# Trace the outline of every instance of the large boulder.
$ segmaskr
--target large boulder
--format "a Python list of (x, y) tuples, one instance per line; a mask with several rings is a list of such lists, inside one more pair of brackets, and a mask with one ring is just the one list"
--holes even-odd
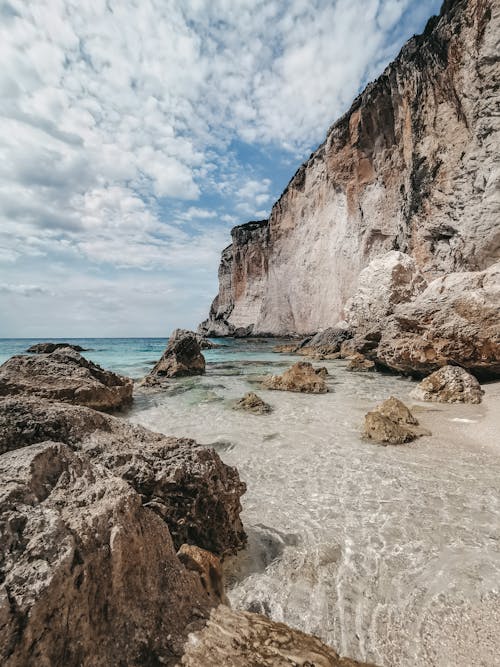
[(81, 356), (78, 352), (65, 347), (48, 354), (20, 355), (13, 357), (0, 366), (0, 396), (23, 394), (29, 394), (65, 402), (82, 405), (99, 410), (113, 410), (130, 404), (132, 400), (133, 383), (131, 379), (106, 370)]
[(371, 667), (367, 664), (341, 657), (331, 648), (317, 638), (255, 613), (236, 611), (222, 605), (212, 611), (209, 620), (204, 629), (189, 636), (181, 662), (186, 667), (268, 667), (314, 667), (353, 667), (360, 666)]
[(306, 339), (298, 344), (295, 351), (299, 354), (306, 356), (317, 356), (322, 355), (327, 356), (339, 353), (343, 342), (353, 337), (353, 332), (349, 327), (337, 326), (328, 328)]
[(410, 303), (398, 306), (384, 328), (377, 352), (378, 361), (392, 369), (418, 377), (422, 377), (448, 364), (460, 365), (478, 377), (486, 379), (500, 377), (500, 262), (483, 271), (452, 273), (431, 282), (425, 290)]
[(418, 421), (412, 414), (408, 408), (398, 399), (391, 397), (365, 415), (363, 431), (363, 436), (369, 439), (382, 444), (401, 444), (412, 441), (418, 436), (423, 434), (422, 430), (417, 429)]
[(358, 335), (362, 332), (381, 328), (387, 316), (393, 312), (395, 307), (399, 304), (408, 302), (424, 290), (426, 286), (426, 281), (418, 269), (414, 259), (407, 254), (397, 251), (391, 251), (372, 260), (364, 270), (359, 274), (356, 292), (352, 298), (347, 302), (344, 309), (345, 317), (350, 327), (356, 331)]
[(239, 515), (241, 510), (240, 498), (246, 487), (240, 480), (236, 468), (225, 465), (214, 450), (202, 447), (192, 440), (168, 437), (128, 423), (120, 419), (85, 408), (33, 398), (14, 397), (0, 400), (0, 453), (37, 443), (48, 439), (60, 441), (86, 454), (93, 463), (98, 463), (129, 482), (141, 496), (145, 505), (161, 517), (169, 527), (175, 545), (178, 549), (183, 543), (191, 543), (220, 555), (233, 553), (244, 544), (246, 538)]
[(270, 376), (264, 379), (263, 383), (263, 387), (268, 389), (307, 393), (324, 393), (328, 392), (323, 373), (318, 373), (309, 362), (297, 362), (280, 376)]
[(80, 352), (85, 351), (85, 349), (79, 345), (62, 342), (63, 343), (42, 342), (33, 345), (28, 348), (25, 352), (37, 354), (44, 353), (50, 353), (58, 349), (65, 348), (69, 348), (75, 351)]
[(171, 335), (167, 346), (161, 358), (155, 365), (148, 375), (144, 378), (143, 383), (146, 385), (153, 385), (161, 383), (162, 379), (185, 376), (200, 375), (205, 373), (205, 360), (201, 352), (200, 344), (201, 336), (193, 332), (180, 329), (176, 329)]
[(411, 396), (416, 399), (424, 401), (430, 401), (448, 403), (471, 403), (476, 404), (481, 403), (484, 392), (476, 378), (462, 368), (448, 365), (441, 368), (422, 380), (416, 388), (411, 392)]
[(18, 667), (63, 665), (67, 667), (118, 665), (140, 666), (170, 664), (181, 654), (188, 632), (201, 627), (210, 607), (217, 602), (204, 589), (199, 574), (184, 567), (177, 556), (166, 525), (156, 514), (143, 506), (140, 496), (123, 480), (61, 443), (45, 442), (0, 455), (0, 663), (5, 667)]

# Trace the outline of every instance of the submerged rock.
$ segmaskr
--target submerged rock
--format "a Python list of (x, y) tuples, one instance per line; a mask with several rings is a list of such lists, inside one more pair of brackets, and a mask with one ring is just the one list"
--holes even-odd
[(63, 665), (69, 667), (128, 664), (132, 667), (166, 663), (179, 656), (189, 630), (200, 628), (214, 601), (204, 589), (199, 574), (186, 569), (178, 559), (167, 527), (156, 514), (144, 507), (138, 494), (123, 480), (61, 443), (45, 442), (0, 456), (0, 663), (6, 667), (25, 667), (29, 665)]
[(65, 348), (69, 348), (75, 351), (80, 352), (85, 351), (85, 348), (81, 347), (80, 345), (67, 343), (62, 343), (43, 342), (32, 345), (25, 352), (38, 354), (41, 353), (50, 353), (58, 349)]
[(233, 553), (244, 544), (246, 538), (240, 518), (240, 497), (246, 490), (235, 468), (225, 465), (214, 450), (202, 447), (192, 440), (168, 437), (128, 423), (120, 419), (85, 408), (33, 398), (14, 397), (0, 400), (0, 453), (19, 448), (50, 439), (62, 442), (87, 455), (92, 462), (100, 464), (131, 484), (142, 497), (144, 504), (161, 517), (169, 527), (176, 549), (184, 543), (191, 543), (221, 555)]
[(264, 379), (262, 386), (268, 389), (297, 392), (310, 393), (326, 393), (328, 390), (324, 378), (315, 371), (312, 365), (308, 362), (297, 362), (280, 376), (270, 376)]
[(412, 414), (408, 408), (399, 400), (394, 397), (391, 397), (366, 414), (364, 424), (363, 435), (367, 438), (383, 444), (402, 444), (413, 440), (420, 435), (424, 434), (423, 429), (417, 429), (418, 421)]
[(419, 400), (449, 403), (471, 403), (476, 404), (481, 403), (484, 392), (476, 378), (462, 368), (455, 366), (444, 366), (430, 375), (420, 382), (418, 386), (410, 393), (412, 397)]
[(186, 667), (264, 667), (289, 667), (293, 666), (340, 667), (371, 666), (346, 658), (341, 658), (333, 649), (314, 637), (258, 614), (233, 610), (222, 605), (212, 611), (209, 620), (204, 629), (189, 636), (181, 662)]
[(0, 366), (0, 396), (20, 394), (29, 394), (85, 406), (99, 410), (110, 410), (120, 408), (131, 403), (132, 399), (133, 383), (131, 379), (106, 370), (86, 359), (77, 352), (68, 348), (62, 348), (47, 354), (38, 354), (34, 356), (20, 355), (13, 357)]
[(256, 414), (269, 414), (272, 410), (271, 406), (253, 392), (249, 392), (235, 404), (234, 409), (240, 410), (244, 410)]
[(144, 385), (154, 385), (160, 383), (163, 378), (167, 378), (188, 376), (205, 374), (205, 360), (201, 352), (200, 345), (200, 335), (190, 331), (180, 329), (176, 329), (169, 339), (168, 345), (161, 358), (155, 365), (148, 375), (143, 380)]
[(347, 370), (357, 372), (366, 372), (375, 370), (375, 364), (372, 360), (368, 359), (363, 355), (358, 353), (351, 357), (347, 366)]

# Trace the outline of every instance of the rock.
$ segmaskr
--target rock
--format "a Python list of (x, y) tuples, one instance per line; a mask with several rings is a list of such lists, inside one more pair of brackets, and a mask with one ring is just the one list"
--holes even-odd
[(219, 558), (209, 551), (205, 550), (193, 545), (183, 544), (177, 554), (179, 559), (186, 569), (196, 572), (200, 578), (203, 587), (210, 599), (214, 605), (220, 603), (230, 605), (225, 593), (224, 586), (224, 580), (221, 562)]
[[(343, 317), (346, 303), (355, 294), (361, 272), (374, 260), (392, 253), (409, 255), (427, 282), (452, 272), (484, 270), (499, 258), (498, 203), (499, 179), (498, 153), (500, 126), (498, 119), (498, 40), (500, 17), (496, 1), (446, 0), (439, 16), (430, 19), (422, 35), (413, 36), (390, 65), (360, 93), (346, 113), (328, 129), (325, 140), (299, 168), (272, 209), (269, 220), (241, 225), (232, 231), (232, 244), (223, 251), (219, 274), (219, 294), (210, 312), (208, 330), (223, 321), (227, 329), (254, 325), (253, 336), (265, 332), (276, 335), (305, 334), (329, 327)], [(412, 279), (402, 287), (412, 293)]]
[(38, 354), (41, 353), (50, 353), (58, 349), (65, 348), (69, 348), (75, 351), (80, 352), (87, 350), (79, 345), (66, 343), (41, 342), (42, 343), (35, 344), (29, 347), (25, 352)]
[(280, 376), (270, 376), (263, 381), (263, 387), (274, 390), (310, 393), (326, 393), (328, 390), (324, 378), (317, 374), (311, 364), (307, 362), (297, 362)]
[(35, 356), (19, 355), (13, 357), (0, 366), (0, 396), (20, 394), (29, 394), (85, 406), (100, 410), (111, 410), (124, 407), (132, 402), (133, 380), (103, 369), (99, 366), (84, 358), (77, 352), (66, 347), (47, 354), (39, 354)]
[(367, 438), (383, 444), (402, 444), (413, 440), (420, 435), (424, 434), (422, 431), (415, 428), (418, 424), (417, 420), (403, 403), (394, 397), (391, 397), (366, 414), (364, 423), (363, 436)]
[(101, 466), (92, 464), (87, 457), (60, 443), (45, 442), (0, 456), (0, 663), (6, 667), (25, 667), (29, 665), (63, 665), (67, 667), (86, 665), (128, 665), (133, 666), (166, 664), (180, 655), (189, 630), (200, 628), (215, 601), (204, 591), (199, 575), (185, 568), (177, 557), (167, 527), (156, 514), (144, 507), (138, 494), (126, 483)]
[(321, 367), (319, 368), (314, 369), (316, 374), (320, 377), (323, 378), (325, 378), (330, 375), (326, 367)]
[(170, 338), (166, 349), (161, 358), (155, 365), (148, 375), (144, 378), (143, 383), (145, 386), (161, 383), (162, 379), (176, 377), (200, 375), (205, 373), (205, 360), (201, 352), (199, 338), (198, 334), (186, 330), (175, 329)]
[(347, 370), (351, 371), (360, 372), (364, 372), (371, 371), (375, 370), (375, 363), (367, 358), (361, 354), (355, 354), (350, 360), (347, 366)]
[(460, 365), (478, 377), (486, 379), (500, 377), (500, 263), (496, 263), (484, 271), (453, 273), (435, 280), (412, 302), (398, 306), (386, 325), (376, 353), (378, 361), (392, 369), (417, 377), (422, 377), (448, 364)]
[(353, 334), (352, 330), (341, 327), (331, 327), (316, 334), (301, 345), (297, 352), (302, 355), (307, 356), (319, 356), (328, 357), (331, 355), (335, 355), (340, 352), (342, 343), (352, 338)]
[(144, 504), (161, 517), (169, 527), (176, 549), (184, 543), (194, 544), (222, 556), (231, 553), (242, 547), (246, 539), (239, 515), (241, 511), (240, 497), (246, 490), (235, 468), (225, 465), (214, 450), (202, 447), (191, 440), (168, 437), (128, 423), (123, 420), (82, 407), (68, 405), (35, 398), (15, 397), (0, 400), (0, 453), (50, 439), (60, 441), (88, 456), (92, 462), (103, 466), (130, 483), (142, 497)]
[(471, 403), (476, 404), (481, 403), (484, 392), (476, 378), (462, 368), (455, 366), (444, 366), (427, 377), (411, 392), (411, 396), (416, 399), (424, 401), (430, 401), (448, 403)]
[(308, 635), (285, 625), (258, 614), (232, 610), (222, 605), (212, 611), (209, 620), (204, 629), (189, 636), (181, 662), (186, 667), (268, 667), (353, 667), (360, 666), (371, 667), (366, 663), (362, 663), (346, 658), (342, 658), (331, 648), (312, 635)]
[(249, 337), (252, 333), (253, 329), (253, 325), (252, 324), (245, 327), (238, 327), (234, 329), (233, 334), (232, 334), (234, 338), (242, 338)]
[(373, 331), (381, 331), (387, 318), (398, 304), (408, 302), (424, 290), (427, 283), (418, 268), (414, 259), (407, 254), (397, 251), (391, 251), (372, 260), (368, 266), (359, 274), (356, 291), (354, 295), (347, 303), (344, 310), (346, 319), (350, 327), (360, 336), (361, 332)]
[(299, 347), (297, 343), (293, 343), (291, 344), (286, 344), (275, 346), (272, 350), (273, 352), (287, 354), (292, 354), (296, 352), (299, 348)]
[(243, 410), (257, 414), (269, 414), (272, 410), (271, 406), (267, 403), (263, 401), (260, 397), (253, 392), (249, 392), (235, 404), (234, 409)]

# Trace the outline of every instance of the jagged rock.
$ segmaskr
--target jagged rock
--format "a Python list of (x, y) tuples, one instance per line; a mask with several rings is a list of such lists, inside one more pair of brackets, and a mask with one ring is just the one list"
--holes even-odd
[(86, 406), (99, 410), (112, 410), (128, 405), (132, 400), (133, 383), (131, 379), (106, 370), (86, 359), (77, 352), (68, 348), (62, 348), (47, 354), (38, 354), (34, 356), (20, 355), (13, 357), (0, 366), (0, 396), (15, 394), (29, 394)]
[(232, 334), (234, 338), (242, 338), (249, 337), (252, 333), (253, 329), (253, 325), (252, 324), (246, 327), (238, 327), (234, 329), (233, 334)]
[(102, 465), (131, 484), (142, 497), (145, 505), (156, 512), (168, 524), (176, 549), (184, 543), (191, 543), (221, 555), (233, 553), (244, 544), (246, 538), (239, 515), (241, 510), (240, 497), (246, 490), (235, 468), (225, 465), (214, 450), (201, 447), (191, 440), (168, 437), (128, 423), (122, 420), (82, 407), (68, 405), (35, 398), (14, 397), (0, 400), (0, 453), (50, 439), (60, 441), (85, 454), (94, 462)]
[(176, 377), (196, 375), (200, 375), (205, 373), (205, 360), (201, 352), (200, 347), (199, 334), (189, 331), (176, 328), (169, 339), (168, 345), (161, 358), (155, 365), (148, 375), (144, 379), (142, 383), (147, 386), (152, 386), (156, 384), (161, 383), (162, 379)]
[(272, 410), (271, 406), (260, 398), (260, 397), (253, 392), (249, 392), (235, 404), (234, 409), (243, 410), (257, 414), (269, 414)]
[(419, 400), (452, 403), (471, 403), (476, 404), (481, 403), (484, 392), (476, 378), (462, 368), (455, 366), (444, 366), (430, 375), (420, 382), (418, 386), (410, 393), (412, 397)]
[(298, 353), (305, 356), (318, 356), (329, 357), (340, 352), (341, 344), (353, 337), (353, 330), (342, 327), (331, 327), (316, 334), (305, 341), (297, 350)]
[(325, 367), (315, 368), (315, 373), (322, 378), (325, 378), (330, 375), (329, 374), (328, 369)]
[(287, 335), (321, 330), (342, 319), (345, 303), (354, 295), (360, 274), (374, 259), (396, 250), (410, 255), (427, 281), (451, 272), (483, 270), (499, 258), (500, 238), (498, 227), (499, 154), (498, 81), (498, 36), (500, 29), (498, 2), (471, 0), (445, 1), (440, 16), (430, 19), (422, 35), (411, 37), (392, 64), (355, 99), (349, 110), (329, 128), (325, 140), (296, 173), (272, 209), (269, 220), (234, 228), (231, 247), (224, 249), (219, 272), (220, 293), (210, 313), (209, 328), (222, 320), (228, 328), (254, 324), (253, 334)]
[(183, 544), (177, 553), (179, 559), (186, 569), (196, 572), (200, 578), (202, 585), (208, 596), (214, 605), (220, 603), (230, 605), (224, 589), (224, 580), (221, 562), (217, 556), (209, 551), (193, 545)]
[(297, 392), (310, 393), (326, 393), (328, 390), (324, 378), (317, 374), (311, 364), (307, 362), (297, 362), (280, 376), (268, 376), (263, 382), (263, 387), (268, 389)]
[(25, 352), (38, 354), (41, 353), (51, 353), (57, 349), (64, 348), (69, 348), (75, 351), (80, 352), (87, 350), (79, 345), (66, 343), (41, 342), (42, 343), (35, 344), (29, 347)]
[(479, 377), (488, 378), (500, 377), (500, 263), (496, 263), (484, 271), (453, 273), (435, 280), (411, 303), (398, 306), (384, 328), (382, 337), (376, 353), (380, 363), (398, 371), (419, 377), (426, 375), (450, 363), (462, 366)]
[(156, 514), (144, 507), (138, 494), (125, 482), (101, 466), (92, 464), (85, 456), (60, 443), (45, 442), (1, 455), (0, 461), (0, 663), (6, 667), (25, 667), (29, 665), (63, 665), (69, 667), (128, 664), (132, 667), (166, 663), (181, 654), (188, 631), (199, 628), (215, 601), (204, 590), (199, 575), (186, 569), (177, 558), (167, 527)]
[(375, 259), (359, 274), (356, 293), (347, 303), (345, 307), (345, 316), (351, 328), (355, 330), (358, 336), (363, 332), (381, 330), (388, 315), (392, 313), (396, 305), (408, 302), (424, 290), (427, 283), (417, 267), (415, 260), (408, 255), (398, 251), (391, 251)]
[(347, 370), (357, 372), (364, 372), (371, 371), (375, 370), (375, 362), (371, 361), (361, 354), (356, 354), (351, 357), (349, 362), (347, 366)]
[(394, 397), (391, 397), (366, 414), (364, 423), (363, 436), (367, 438), (383, 444), (402, 444), (413, 440), (420, 435), (424, 434), (421, 430), (417, 429), (418, 421), (404, 404)]
[(286, 354), (295, 353), (299, 348), (298, 344), (296, 343), (292, 343), (290, 344), (286, 344), (275, 346), (272, 351), (277, 353), (281, 353)]
[(312, 635), (306, 634), (258, 614), (232, 610), (222, 605), (212, 611), (209, 620), (204, 629), (190, 635), (181, 662), (184, 667), (278, 667), (363, 667), (371, 667), (366, 663), (362, 663), (346, 658), (342, 658), (331, 648)]

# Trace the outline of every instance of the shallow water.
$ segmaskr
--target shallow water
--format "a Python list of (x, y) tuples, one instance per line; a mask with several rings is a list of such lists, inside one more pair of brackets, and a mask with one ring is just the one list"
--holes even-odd
[(268, 372), (276, 373), (297, 359), (269, 353), (269, 345), (240, 343), (219, 354), (218, 364), (208, 364), (206, 376), (175, 381), (169, 391), (138, 395), (129, 419), (167, 434), (190, 437), (216, 448), (226, 463), (237, 466), (249, 489), (243, 498), (243, 521), (249, 536), (248, 548), (225, 566), (232, 606), (259, 612), (321, 637), (343, 654), (384, 665), (500, 665), (497, 644), (500, 570), (500, 456), (495, 448), (471, 444), (458, 437), (463, 428), (473, 429), (482, 419), (484, 406), (429, 406), (417, 408), (422, 424), (442, 431), (446, 435), (423, 438), (403, 447), (382, 447), (363, 441), (358, 434), (364, 413), (376, 403), (392, 394), (410, 403), (411, 381), (390, 375), (349, 373), (341, 361), (317, 363), (329, 367), (331, 394), (305, 395), (257, 389), (259, 394), (275, 408), (271, 415), (256, 416), (231, 409), (235, 400), (258, 385), (259, 377)]

